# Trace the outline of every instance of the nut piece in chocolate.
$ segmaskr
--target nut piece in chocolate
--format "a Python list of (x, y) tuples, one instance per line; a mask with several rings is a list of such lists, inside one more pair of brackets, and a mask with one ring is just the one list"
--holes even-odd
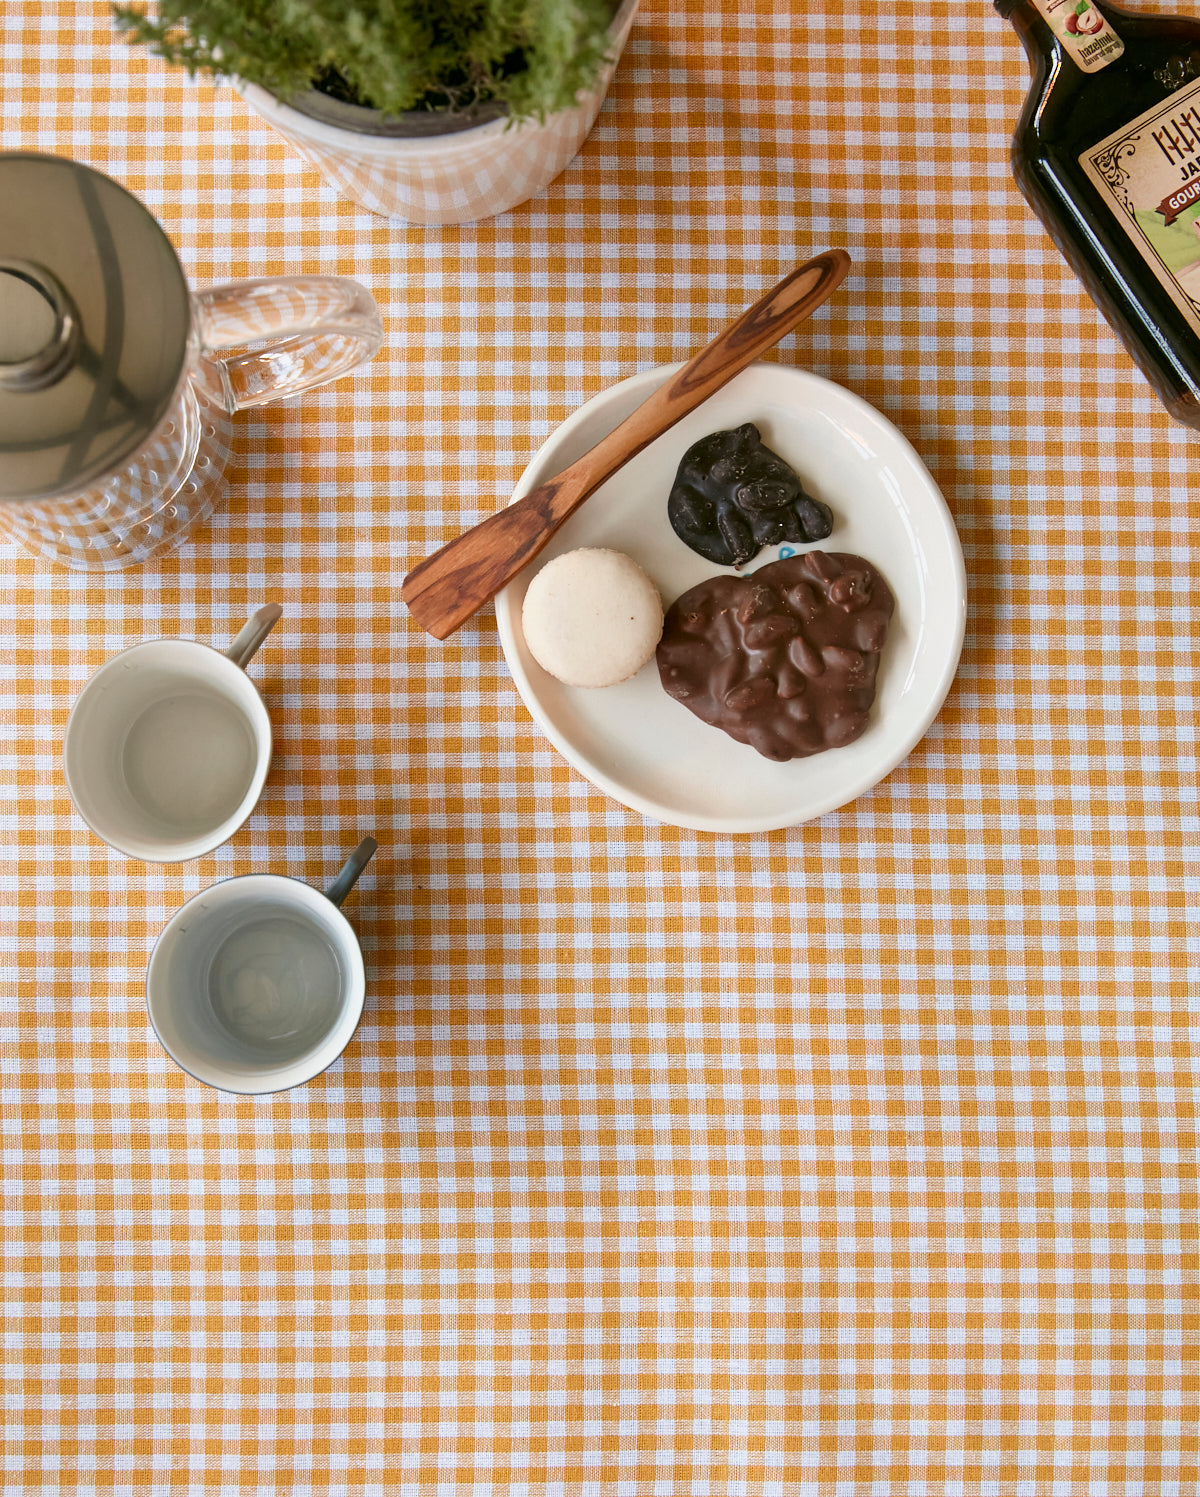
[(860, 556), (818, 550), (768, 564), (749, 576), (715, 575), (685, 592), (669, 608), (656, 656), (663, 689), (699, 717), (778, 763), (851, 743), (865, 731), (875, 695), (878, 664), (894, 608), (893, 592), (875, 567)]
[(753, 558), (765, 545), (817, 541), (831, 534), (833, 518), (830, 508), (807, 494), (793, 469), (765, 445), (755, 424), (747, 423), (735, 429), (715, 432), (694, 443), (683, 455), (668, 501), (668, 518), (676, 534), (693, 550), (718, 565), (738, 566)]

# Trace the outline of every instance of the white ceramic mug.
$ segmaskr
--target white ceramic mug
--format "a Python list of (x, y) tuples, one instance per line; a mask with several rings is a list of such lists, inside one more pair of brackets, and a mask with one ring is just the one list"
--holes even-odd
[(158, 937), (147, 969), (146, 994), (149, 1018), (161, 1045), (182, 1070), (211, 1087), (232, 1093), (265, 1094), (304, 1084), (325, 1070), (339, 1057), (357, 1029), (365, 997), (365, 975), (360, 945), (340, 906), (376, 850), (376, 841), (368, 836), (354, 851), (326, 892), (281, 875), (247, 875), (223, 881), (194, 896), (177, 911)]
[(279, 604), (268, 604), (248, 621), (225, 653), (194, 640), (158, 639), (137, 644), (107, 661), (88, 681), (70, 711), (62, 752), (67, 787), (78, 814), (100, 839), (121, 853), (153, 863), (181, 862), (205, 856), (230, 838), (244, 824), (259, 799), (271, 759), (272, 729), (264, 702), (244, 669), (282, 613)]

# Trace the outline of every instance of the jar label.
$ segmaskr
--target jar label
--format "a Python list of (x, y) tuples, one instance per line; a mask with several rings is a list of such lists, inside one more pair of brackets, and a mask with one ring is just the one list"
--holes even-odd
[(1088, 0), (1033, 0), (1034, 6), (1047, 22), (1072, 60), (1085, 72), (1096, 72), (1124, 54), (1124, 45), (1097, 7)]
[(1116, 216), (1131, 240), (1194, 330), (1200, 334), (1200, 79), (1195, 79), (1088, 150), (1078, 159), (1086, 174)]

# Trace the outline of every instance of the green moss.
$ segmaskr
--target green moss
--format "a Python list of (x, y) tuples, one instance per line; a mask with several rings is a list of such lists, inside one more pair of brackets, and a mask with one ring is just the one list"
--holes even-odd
[(343, 79), (346, 95), (391, 114), (419, 108), (465, 108), (488, 99), (504, 102), (514, 118), (542, 117), (573, 102), (578, 91), (594, 83), (606, 56), (607, 30), (614, 9), (609, 0), (345, 0), (159, 0), (152, 15), (143, 6), (114, 5), (116, 23), (134, 40), (193, 73), (236, 77), (263, 86), (285, 100), (310, 87), (315, 80)]

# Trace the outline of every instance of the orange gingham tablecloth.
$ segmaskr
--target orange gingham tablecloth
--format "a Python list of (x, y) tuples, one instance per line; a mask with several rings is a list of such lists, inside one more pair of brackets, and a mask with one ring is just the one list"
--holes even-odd
[[(240, 420), (228, 505), (169, 561), (101, 580), (65, 574), (0, 545), (3, 1246), (4, 1493), (784, 1496), (839, 1494), (1189, 1494), (1197, 1485), (1195, 1044), (1197, 847), (1195, 436), (1169, 423), (1016, 194), (1006, 156), (1027, 73), (1017, 40), (982, 1), (644, 3), (607, 106), (579, 160), (538, 200), (476, 227), (419, 230), (342, 202), (234, 96), (135, 55), (111, 33), (104, 4), (7, 0), (0, 21), (2, 146), (67, 153), (124, 181), (161, 218), (196, 284), (269, 271), (348, 273), (380, 300), (388, 341), (370, 369), (320, 394)], [(789, 831), (739, 839), (647, 823), (598, 794), (541, 739), (510, 684), (490, 612), (443, 646), (414, 630), (396, 590), (410, 560), (500, 503), (543, 438), (585, 398), (629, 373), (686, 356), (795, 263), (834, 243), (857, 262), (843, 293), (778, 352), (873, 401), (913, 442), (945, 491), (965, 546), (971, 603), (962, 667), (938, 722), (905, 764), (852, 807)], [(307, 1089), (256, 1101), (219, 1096), (181, 1076), (150, 1036), (140, 989), (149, 945), (182, 900), (219, 877), (270, 869), (321, 882), (367, 831), (383, 848), (348, 907), (365, 945), (371, 1000), (344, 1060)], [(256, 665), (277, 727), (277, 755), (261, 807), (232, 843), (201, 863), (163, 870), (109, 856), (70, 812), (56, 748), (73, 695), (104, 657), (156, 632), (225, 640), (264, 597), (287, 611)]]

